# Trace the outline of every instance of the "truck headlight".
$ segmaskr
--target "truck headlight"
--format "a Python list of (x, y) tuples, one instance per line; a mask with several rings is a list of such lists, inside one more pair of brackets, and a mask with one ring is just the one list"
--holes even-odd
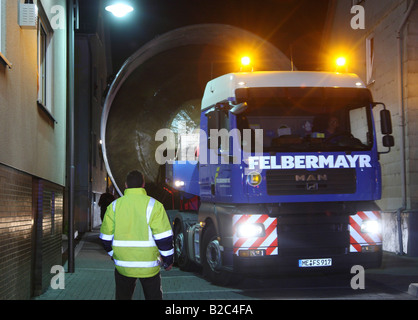
[(257, 223), (244, 223), (237, 225), (237, 230), (236, 228), (237, 236), (240, 238), (244, 238), (261, 237), (265, 236), (265, 229), (263, 224)]
[(175, 187), (179, 188), (180, 187), (184, 187), (185, 183), (185, 182), (180, 180), (176, 180), (174, 183)]
[(379, 234), (381, 231), (381, 225), (379, 221), (375, 220), (366, 220), (362, 222), (361, 227), (361, 231), (362, 233), (366, 233)]

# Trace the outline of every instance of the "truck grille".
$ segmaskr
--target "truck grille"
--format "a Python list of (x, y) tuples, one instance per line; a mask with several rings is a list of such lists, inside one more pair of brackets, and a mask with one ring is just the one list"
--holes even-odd
[(278, 223), (277, 227), (278, 235), (279, 255), (284, 256), (297, 256), (305, 258), (310, 257), (316, 257), (346, 254), (348, 251), (350, 235), (348, 229), (349, 216), (341, 215), (342, 216), (334, 215), (315, 214), (311, 215), (283, 216), (278, 218)]
[(311, 171), (305, 170), (268, 170), (266, 174), (267, 190), (268, 195), (299, 195), (322, 194), (351, 194), (356, 192), (356, 169), (324, 169), (322, 170)]

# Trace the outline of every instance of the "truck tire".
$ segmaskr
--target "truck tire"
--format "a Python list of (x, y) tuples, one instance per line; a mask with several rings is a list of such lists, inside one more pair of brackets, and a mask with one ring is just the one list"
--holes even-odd
[(174, 260), (178, 267), (183, 271), (191, 271), (193, 266), (192, 262), (188, 256), (187, 243), (186, 245), (187, 238), (183, 227), (182, 222), (176, 222), (174, 230)]
[(202, 258), (203, 274), (208, 280), (214, 284), (224, 286), (234, 284), (239, 281), (239, 277), (231, 272), (222, 269), (222, 253), (217, 234), (214, 225), (209, 225), (203, 236), (202, 245)]

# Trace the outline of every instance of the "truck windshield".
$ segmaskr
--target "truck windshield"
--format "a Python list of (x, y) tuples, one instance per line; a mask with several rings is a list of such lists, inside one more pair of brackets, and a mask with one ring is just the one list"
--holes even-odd
[(372, 100), (369, 90), (360, 88), (305, 88), (248, 88), (236, 90), (237, 103), (247, 102), (248, 106), (244, 113), (237, 115), (237, 126), (241, 131), (245, 129), (262, 129), (264, 152), (287, 151), (354, 151), (371, 150), (373, 143), (373, 130), (371, 114), (371, 106)]

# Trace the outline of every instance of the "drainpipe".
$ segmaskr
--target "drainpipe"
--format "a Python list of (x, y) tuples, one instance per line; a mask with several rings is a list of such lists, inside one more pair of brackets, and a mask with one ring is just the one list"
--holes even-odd
[(406, 147), (405, 138), (406, 132), (405, 127), (406, 127), (404, 95), (404, 81), (403, 77), (404, 73), (403, 56), (403, 42), (402, 33), (410, 15), (415, 4), (415, 0), (412, 0), (408, 9), (403, 18), (399, 28), (397, 31), (398, 57), (398, 72), (399, 94), (399, 102), (401, 121), (400, 125), (402, 130), (401, 131), (401, 146), (400, 151), (401, 161), (401, 185), (402, 201), (402, 205), (397, 211), (397, 222), (398, 234), (399, 250), (398, 254), (403, 255), (402, 222), (401, 214), (407, 209), (406, 182)]
[(74, 92), (75, 88), (74, 81), (74, 37), (75, 29), (78, 29), (78, 0), (67, 0), (68, 20), (68, 97), (68, 116), (69, 154), (69, 196), (68, 229), (68, 273), (74, 273), (75, 271), (74, 233), (74, 195), (75, 173), (75, 158), (74, 154), (75, 150), (74, 133), (75, 128), (74, 117)]

